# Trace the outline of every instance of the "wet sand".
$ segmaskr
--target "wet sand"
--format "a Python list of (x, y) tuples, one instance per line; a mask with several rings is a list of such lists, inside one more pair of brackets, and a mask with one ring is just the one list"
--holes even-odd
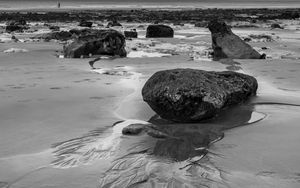
[[(246, 60), (235, 60), (238, 71), (255, 76), (259, 83), (258, 95), (246, 104), (231, 109), (209, 122), (196, 124), (162, 124), (171, 131), (173, 136), (180, 132), (184, 142), (175, 148), (177, 141), (172, 138), (157, 140), (145, 134), (137, 136), (122, 136), (120, 132), (122, 127), (133, 122), (147, 123), (155, 114), (142, 100), (141, 89), (146, 80), (156, 71), (174, 68), (192, 68), (221, 71), (231, 69), (227, 63), (201, 60), (190, 61), (190, 56), (181, 54), (167, 57), (148, 57), (104, 60), (95, 63), (96, 70), (91, 70), (88, 64), (89, 59), (58, 59), (56, 51), (61, 50), (62, 46), (54, 42), (30, 42), (28, 43), (5, 43), (0, 46), (0, 70), (2, 78), (0, 82), (0, 117), (1, 121), (0, 144), (0, 187), (97, 187), (113, 181), (115, 187), (140, 181), (147, 180), (142, 186), (153, 184), (166, 185), (170, 182), (179, 186), (186, 185), (192, 187), (299, 187), (299, 145), (298, 126), (300, 107), (300, 92), (299, 77), (300, 65), (298, 59)], [(204, 35), (178, 29), (181, 37), (174, 39), (157, 39), (159, 50), (150, 48), (150, 50), (162, 52), (163, 48), (170, 48), (171, 44), (196, 44), (202, 40), (201, 46), (209, 46), (210, 39), (206, 33), (200, 29), (196, 32), (204, 32)], [(207, 150), (188, 150), (195, 146), (185, 139), (192, 132), (201, 136), (208, 131), (214, 131), (215, 138)], [(256, 48), (267, 44), (274, 54), (286, 48), (298, 53), (300, 49), (295, 47), (299, 40), (292, 42), (283, 40), (273, 43), (252, 43)], [(9, 48), (20, 48), (29, 52), (1, 53)], [(128, 41), (129, 46), (138, 43), (149, 42), (147, 38), (140, 41)], [(118, 173), (113, 174), (110, 170), (113, 164)], [(141, 172), (136, 176), (125, 176), (134, 172)], [(297, 35), (291, 31), (285, 31), (289, 34), (281, 36)], [(176, 50), (184, 51), (188, 45)], [(120, 164), (126, 165), (127, 169), (122, 169)], [(188, 38), (192, 33), (197, 38)], [(278, 43), (287, 45), (287, 47), (278, 45)], [(178, 160), (170, 160), (170, 156)]]

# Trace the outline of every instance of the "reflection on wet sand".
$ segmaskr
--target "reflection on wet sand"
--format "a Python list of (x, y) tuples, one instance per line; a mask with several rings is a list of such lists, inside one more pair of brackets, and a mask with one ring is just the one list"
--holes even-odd
[[(194, 124), (177, 124), (161, 119), (156, 115), (147, 122), (135, 120), (129, 120), (117, 122), (112, 128), (106, 130), (102, 129), (92, 131), (84, 136), (54, 145), (56, 160), (52, 163), (54, 167), (61, 168), (67, 168), (76, 166), (82, 164), (90, 164), (97, 159), (108, 157), (112, 157), (114, 159), (110, 168), (105, 172), (101, 178), (99, 187), (120, 187), (143, 186), (158, 187), (163, 186), (180, 187), (184, 186), (189, 187), (208, 187), (212, 184), (216, 184), (219, 186), (225, 186), (226, 182), (222, 174), (226, 172), (211, 163), (207, 154), (221, 157), (221, 155), (212, 153), (209, 149), (210, 145), (223, 138), (225, 130), (255, 122), (262, 120), (266, 115), (256, 112), (252, 105), (243, 105), (228, 109), (213, 119), (205, 122)], [(135, 123), (145, 124), (146, 129), (143, 133), (136, 136), (122, 136), (122, 130), (125, 126)], [(165, 137), (158, 137), (155, 135), (165, 135)]]

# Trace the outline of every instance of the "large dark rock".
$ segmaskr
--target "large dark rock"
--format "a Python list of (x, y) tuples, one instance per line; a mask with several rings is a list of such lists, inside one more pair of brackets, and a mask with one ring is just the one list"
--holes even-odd
[(174, 31), (170, 26), (162, 25), (149, 25), (147, 28), (146, 37), (149, 38), (173, 38), (174, 36)]
[(255, 95), (258, 85), (256, 79), (250, 76), (243, 74), (229, 71), (221, 72), (214, 72), (191, 69), (175, 69), (171, 70), (160, 71), (154, 74), (145, 84), (142, 90), (143, 100), (160, 116), (165, 119), (178, 122), (195, 122), (213, 117), (226, 107), (236, 104), (244, 102), (251, 96)]
[(262, 57), (261, 55), (248, 44), (232, 32), (229, 25), (228, 27), (225, 22), (220, 22), (216, 20), (209, 22), (208, 27), (211, 32), (212, 38), (212, 47), (214, 51), (213, 57), (216, 61), (217, 60), (224, 58), (243, 59), (261, 59)]
[(92, 35), (87, 35), (80, 37), (79, 37), (73, 42), (64, 48), (64, 53), (65, 57), (74, 58), (78, 58), (87, 56), (92, 55), (108, 55), (115, 56), (117, 55), (121, 57), (126, 57), (127, 54), (125, 48), (125, 39), (124, 35), (117, 31), (113, 30), (98, 30), (97, 32)]

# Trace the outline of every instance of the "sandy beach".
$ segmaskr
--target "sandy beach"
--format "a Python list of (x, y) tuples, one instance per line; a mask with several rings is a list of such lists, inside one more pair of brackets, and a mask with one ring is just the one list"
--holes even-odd
[[(33, 24), (37, 31), (13, 34), (20, 40), (16, 43), (10, 39), (12, 35), (3, 31), (0, 35), (1, 42), (0, 49), (0, 117), (1, 121), (0, 142), (0, 188), (10, 188), (89, 187), (135, 187), (132, 183), (147, 176), (148, 180), (142, 187), (153, 185), (165, 186), (164, 181), (176, 180), (178, 185), (190, 187), (259, 187), (298, 188), (300, 179), (299, 125), (300, 101), (300, 38), (299, 27), (300, 20), (276, 20), (286, 29), (271, 29), (263, 24), (258, 28), (233, 28), (233, 32), (242, 38), (251, 35), (264, 35), (272, 36), (273, 41), (253, 40), (248, 43), (260, 52), (266, 54), (267, 59), (257, 60), (248, 59), (244, 60), (236, 59), (232, 62), (214, 61), (205, 54), (211, 46), (210, 32), (207, 28), (186, 24), (182, 26), (171, 25), (175, 32), (174, 38), (145, 38), (145, 28), (136, 29), (140, 37), (126, 41), (127, 58), (102, 59), (94, 64), (96, 69), (91, 69), (88, 62), (94, 58), (59, 58), (64, 47), (60, 41), (52, 40), (48, 42), (42, 40), (34, 41), (29, 37), (48, 31), (43, 29), (43, 23)], [(134, 136), (122, 136), (122, 128), (133, 123), (148, 124), (151, 119), (155, 119), (155, 113), (142, 99), (141, 90), (148, 78), (158, 71), (172, 68), (189, 68), (213, 71), (231, 70), (254, 76), (258, 82), (258, 93), (248, 103), (234, 107), (213, 120), (204, 123), (188, 124), (172, 124), (174, 131), (187, 131), (195, 129), (197, 133), (203, 133), (209, 129), (218, 132), (222, 130), (223, 136), (217, 135), (216, 142), (210, 145), (208, 155), (194, 156), (188, 159), (198, 161), (201, 167), (185, 168), (189, 161), (171, 162), (167, 159), (157, 158), (144, 152), (145, 148), (156, 148), (160, 141), (145, 134)], [(113, 28), (122, 31), (142, 25), (147, 27), (148, 23), (122, 23), (123, 28)], [(76, 23), (58, 23), (62, 30), (72, 29)], [(128, 167), (115, 173), (111, 169), (122, 164)], [(190, 179), (187, 173), (197, 174), (196, 179)], [(108, 186), (109, 180), (115, 184)]]

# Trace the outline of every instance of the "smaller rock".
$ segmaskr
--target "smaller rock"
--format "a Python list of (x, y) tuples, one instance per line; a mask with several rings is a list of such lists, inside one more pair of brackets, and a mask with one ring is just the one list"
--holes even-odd
[(120, 26), (121, 27), (122, 26), (119, 22), (115, 21), (110, 21), (109, 23), (108, 21), (107, 28), (112, 27), (116, 27)]
[(135, 29), (134, 30), (128, 31), (124, 31), (124, 34), (126, 38), (137, 38), (138, 36), (138, 34)]
[(124, 129), (123, 127), (122, 134), (127, 135), (137, 135), (141, 133), (141, 132), (145, 130), (146, 126), (145, 124), (131, 124), (126, 127)]
[(60, 29), (60, 27), (58, 26), (49, 26), (49, 29), (53, 31), (59, 31)]
[(163, 139), (168, 137), (169, 136), (165, 133), (161, 131), (150, 128), (148, 129), (146, 130), (148, 131), (146, 131), (148, 135), (154, 138)]
[(16, 36), (12, 35), (11, 39), (13, 40), (11, 41), (18, 42), (19, 42), (18, 38)]
[(271, 28), (274, 29), (285, 29), (283, 27), (276, 23), (272, 23), (274, 24), (271, 24)]

